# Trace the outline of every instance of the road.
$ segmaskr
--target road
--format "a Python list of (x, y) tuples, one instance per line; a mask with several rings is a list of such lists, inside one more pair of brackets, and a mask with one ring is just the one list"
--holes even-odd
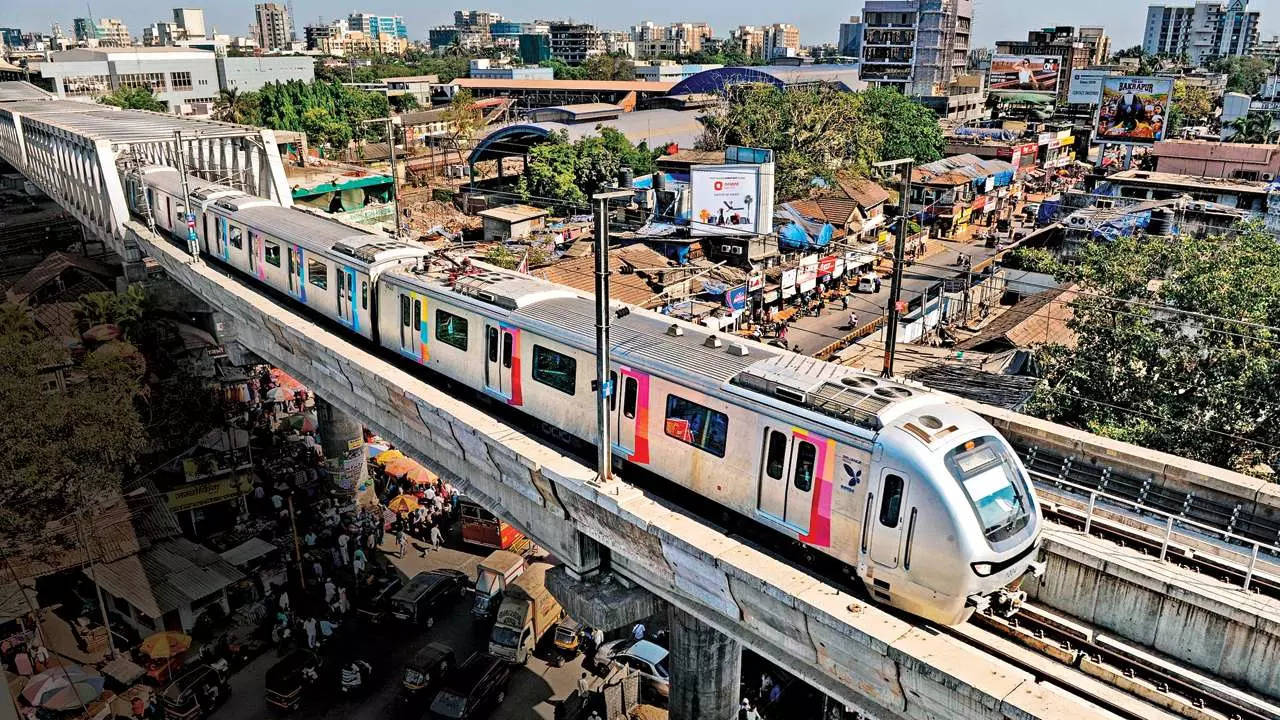
[[(391, 718), (418, 719), (423, 713), (402, 713), (397, 700), (404, 664), (423, 646), (432, 641), (441, 642), (453, 648), (459, 663), (473, 652), (486, 649), (488, 640), (488, 626), (474, 623), (469, 612), (471, 595), (458, 600), (430, 629), (406, 628), (393, 621), (369, 634), (366, 645), (374, 671), (372, 692), (336, 702), (305, 701), (294, 715), (301, 718), (327, 720), (385, 720)], [(494, 720), (553, 720), (555, 707), (548, 701), (562, 699), (574, 690), (582, 669), (580, 656), (560, 667), (553, 667), (536, 657), (512, 673), (504, 704), (490, 716)], [(264, 699), (265, 673), (281, 656), (272, 649), (232, 676), (230, 700), (211, 715), (211, 720), (276, 720), (281, 716)], [(423, 570), (443, 568), (459, 569), (473, 576), (476, 565), (489, 552), (479, 547), (475, 552), (444, 548), (422, 559), (416, 551), (401, 560), (391, 556), (392, 562), (407, 578)]]

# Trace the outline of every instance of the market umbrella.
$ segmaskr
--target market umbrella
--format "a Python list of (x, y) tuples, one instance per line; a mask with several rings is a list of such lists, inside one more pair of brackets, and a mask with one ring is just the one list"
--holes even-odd
[(287, 398), (287, 394), (284, 388), (277, 386), (267, 390), (264, 396), (268, 401), (275, 402), (284, 402)]
[(402, 459), (405, 457), (401, 452), (395, 449), (390, 449), (378, 454), (375, 459), (375, 463), (385, 466), (388, 463), (395, 460)]
[(140, 651), (153, 659), (174, 657), (190, 648), (192, 640), (188, 635), (171, 631), (165, 631), (148, 636), (140, 645)]
[(384, 464), (384, 469), (388, 476), (395, 477), (399, 477), (404, 475), (413, 470), (421, 467), (417, 462), (409, 458), (401, 457)]
[(297, 430), (301, 432), (315, 432), (318, 426), (316, 417), (308, 413), (300, 413), (286, 417), (281, 423), (284, 428), (288, 429)]
[(417, 499), (411, 495), (401, 494), (392, 499), (387, 505), (388, 509), (398, 514), (403, 513), (411, 512), (418, 509), (420, 505)]
[(101, 694), (105, 680), (103, 676), (79, 666), (55, 667), (32, 676), (22, 691), (22, 696), (31, 706), (43, 707), (54, 710), (68, 710), (78, 707), (81, 703), (94, 700)]
[(416, 485), (434, 485), (438, 483), (438, 475), (420, 466), (409, 471), (405, 476), (409, 481)]
[(376, 443), (367, 443), (366, 445), (368, 454), (371, 459), (376, 458), (382, 454), (389, 451), (391, 449), (388, 445)]

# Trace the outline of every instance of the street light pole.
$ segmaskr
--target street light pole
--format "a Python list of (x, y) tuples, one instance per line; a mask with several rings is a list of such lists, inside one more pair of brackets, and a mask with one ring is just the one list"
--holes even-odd
[(898, 168), (901, 175), (901, 186), (899, 204), (899, 223), (894, 247), (893, 271), (886, 313), (884, 364), (881, 373), (882, 377), (892, 377), (896, 351), (896, 342), (899, 319), (898, 304), (900, 299), (907, 229), (910, 213), (911, 176), (914, 165), (914, 158), (899, 159), (875, 163), (877, 169), (886, 169)]
[(596, 341), (597, 376), (596, 380), (597, 402), (597, 469), (599, 482), (604, 483), (611, 479), (612, 465), (612, 449), (608, 424), (609, 416), (609, 399), (613, 391), (610, 379), (609, 358), (609, 329), (610, 319), (609, 296), (609, 276), (608, 205), (610, 200), (632, 196), (634, 192), (627, 190), (615, 190), (594, 194), (592, 199), (596, 204), (594, 209), (595, 259)]

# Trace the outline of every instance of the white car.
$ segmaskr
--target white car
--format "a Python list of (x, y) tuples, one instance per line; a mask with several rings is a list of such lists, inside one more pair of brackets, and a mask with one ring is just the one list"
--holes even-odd
[(648, 687), (656, 697), (665, 702), (669, 696), (669, 681), (668, 650), (648, 640), (636, 640), (628, 638), (604, 643), (596, 653), (595, 661), (603, 667), (614, 661), (636, 671), (644, 678)]
[(874, 293), (879, 292), (881, 285), (881, 279), (877, 273), (873, 272), (866, 272), (858, 277), (856, 288), (857, 292), (868, 293)]

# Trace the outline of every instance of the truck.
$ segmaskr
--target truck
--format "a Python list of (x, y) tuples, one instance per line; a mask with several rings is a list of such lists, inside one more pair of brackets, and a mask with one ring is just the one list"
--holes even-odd
[(497, 550), (479, 563), (474, 587), (475, 591), (472, 612), (477, 619), (487, 619), (492, 617), (501, 602), (503, 594), (508, 586), (525, 571), (525, 561), (521, 556), (509, 551)]
[(509, 550), (519, 553), (530, 546), (530, 541), (515, 528), (470, 500), (462, 499), (459, 506), (463, 542), (501, 550)]
[(563, 616), (563, 611), (558, 602), (545, 586), (545, 576), (551, 565), (544, 563), (532, 563), (507, 589), (497, 613), (489, 644), (490, 653), (509, 662), (524, 664), (537, 644)]

